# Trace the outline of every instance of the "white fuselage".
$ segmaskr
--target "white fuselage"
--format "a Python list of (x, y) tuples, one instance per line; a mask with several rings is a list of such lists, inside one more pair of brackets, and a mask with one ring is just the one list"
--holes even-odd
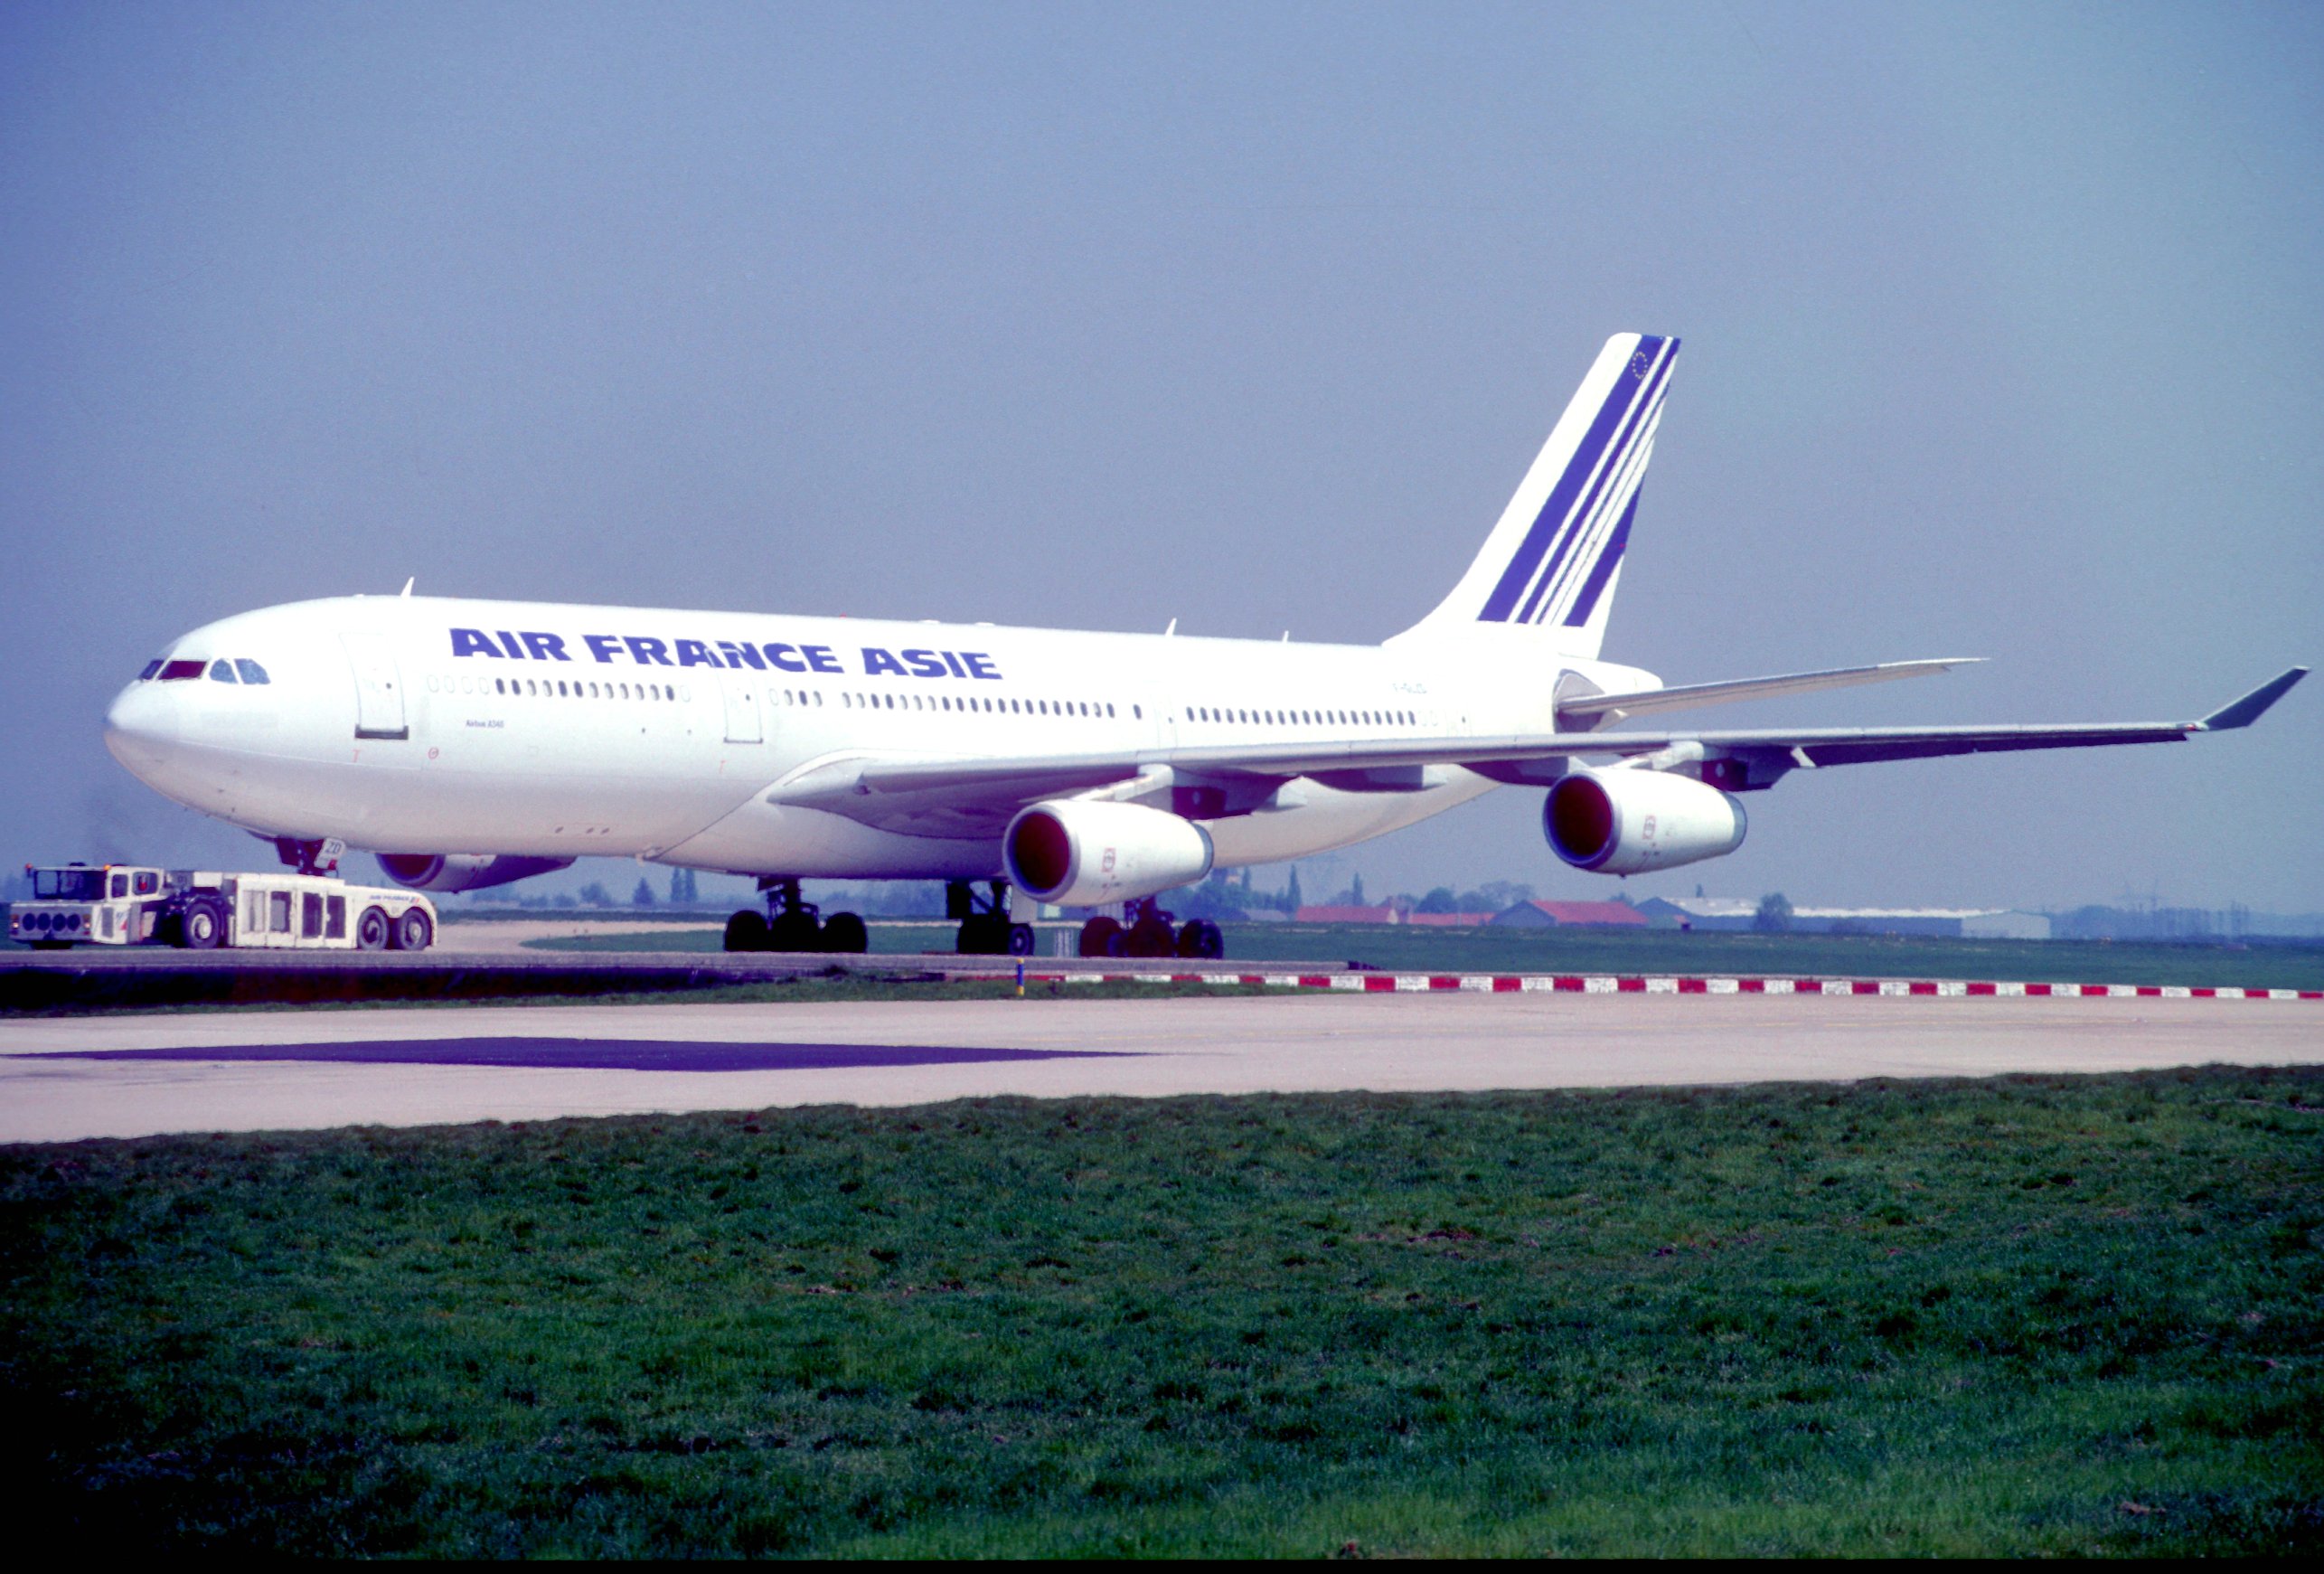
[[(993, 627), (402, 597), (334, 598), (267, 608), (209, 624), (176, 641), (160, 672), (126, 687), (107, 714), (108, 747), (141, 779), (178, 801), (265, 834), (345, 843), (381, 853), (636, 856), (684, 866), (783, 876), (981, 879), (1002, 872), (1000, 838), (904, 834), (823, 810), (765, 801), (784, 780), (852, 757), (977, 759), (1241, 744), (1289, 744), (1554, 732), (1553, 695), (1566, 670), (1603, 689), (1651, 686), (1650, 674), (1546, 653), (1539, 642), (1483, 630), (1461, 645), (1346, 646)], [(1307, 856), (1401, 827), (1491, 790), (1485, 777), (1445, 766), (1412, 791), (1349, 793), (1298, 779), (1256, 810), (1205, 821), (1222, 866)], [(220, 661), (257, 664), (264, 683), (212, 676)], [(195, 661), (202, 676), (168, 678)]]

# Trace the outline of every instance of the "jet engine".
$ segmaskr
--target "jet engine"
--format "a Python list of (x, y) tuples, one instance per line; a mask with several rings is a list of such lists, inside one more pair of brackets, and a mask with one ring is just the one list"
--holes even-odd
[(573, 860), (510, 855), (444, 855), (379, 853), (376, 859), (387, 878), (409, 889), (438, 893), (458, 892), (509, 883), (525, 878), (569, 867)]
[(1747, 824), (1745, 809), (1734, 796), (1694, 778), (1645, 769), (1620, 768), (1600, 772), (1580, 771), (1560, 778), (1549, 789), (1543, 809), (1544, 832), (1553, 850), (1567, 863), (1581, 870), (1621, 875), (1666, 869), (1732, 853), (1743, 844)]
[(1202, 880), (1212, 868), (1214, 854), (1209, 834), (1190, 820), (1153, 808), (1121, 803), (1054, 800), (1033, 805), (1018, 813), (1004, 835), (1004, 857), (1010, 878), (1040, 901), (1070, 905), (1095, 905), (1139, 898)]

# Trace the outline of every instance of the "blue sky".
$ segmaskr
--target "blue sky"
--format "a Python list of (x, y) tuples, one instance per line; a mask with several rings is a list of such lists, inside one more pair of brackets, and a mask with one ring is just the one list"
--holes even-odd
[[(1679, 682), (1897, 657), (1977, 654), (1989, 666), (1909, 685), (1726, 712), (1736, 723), (2178, 718), (2323, 653), (2324, 11), (2303, 5), (16, 5), (0, 13), (0, 544), (22, 593), (0, 630), (9, 856), (42, 860), (113, 852), (246, 862), (256, 845), (161, 803), (104, 756), (97, 724), (108, 694), (171, 635), (226, 612), (308, 595), (392, 589), (776, 609), (1375, 641), (1412, 622), (1457, 578), (1604, 335), (1632, 328), (1686, 339), (1606, 652)], [(1843, 902), (2063, 904), (2141, 894), (2289, 910), (2324, 907), (2324, 679), (2246, 733), (2169, 749), (1861, 768), (1755, 796), (1751, 842), (1733, 859), (1629, 885)], [(1537, 794), (1508, 791), (1305, 877), (1383, 889), (1507, 877), (1573, 897), (1614, 889), (1557, 866), (1538, 836)]]

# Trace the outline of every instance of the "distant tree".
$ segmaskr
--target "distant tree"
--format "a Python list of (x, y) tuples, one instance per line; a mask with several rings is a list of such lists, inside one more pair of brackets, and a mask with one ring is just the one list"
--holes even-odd
[(1290, 868), (1286, 896), (1286, 910), (1294, 914), (1303, 903), (1297, 865), (1294, 863)]
[(1429, 914), (1446, 914), (1461, 910), (1456, 894), (1450, 887), (1439, 886), (1431, 890), (1416, 902), (1415, 910)]
[(642, 875), (631, 899), (633, 905), (642, 908), (656, 906), (656, 899), (650, 884)]
[(586, 885), (578, 893), (579, 901), (586, 905), (607, 907), (613, 905), (613, 899), (603, 882), (592, 881)]
[(1792, 927), (1792, 907), (1782, 892), (1774, 892), (1763, 896), (1757, 907), (1754, 921), (1755, 929), (1764, 932), (1786, 932)]
[(1366, 905), (1365, 894), (1360, 872), (1353, 875), (1350, 891), (1350, 905), (1360, 907)]
[(558, 892), (553, 899), (553, 905), (560, 908), (573, 908), (578, 905), (577, 899), (569, 892)]

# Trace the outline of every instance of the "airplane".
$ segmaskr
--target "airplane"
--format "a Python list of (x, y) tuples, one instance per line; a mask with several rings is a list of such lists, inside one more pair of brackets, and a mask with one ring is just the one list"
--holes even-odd
[(1174, 927), (1159, 898), (1220, 869), (1306, 857), (1388, 834), (1505, 786), (1542, 788), (1544, 835), (1567, 866), (1612, 876), (1658, 871), (1735, 852), (1748, 828), (1743, 799), (1796, 770), (1957, 754), (2175, 741), (2250, 725), (2306, 674), (2297, 666), (2197, 721), (2093, 724), (1731, 730), (1618, 724), (1702, 707), (1928, 675), (1962, 664), (1950, 657), (1677, 685), (1600, 655), (1679, 341), (1625, 333), (1607, 341), (1468, 570), (1425, 618), (1375, 646), (1159, 635), (419, 597), (342, 597), (265, 608), (195, 628), (146, 664), (108, 710), (105, 741), (121, 764), (162, 794), (274, 841), (284, 862), (309, 872), (334, 866), (343, 845), (372, 851), (390, 880), (430, 893), (485, 889), (607, 854), (757, 878), (766, 906), (729, 920), (729, 949), (862, 950), (867, 937), (856, 914), (819, 915), (800, 890), (804, 878), (944, 881), (962, 952), (1030, 954), (1034, 904), (1113, 908), (1084, 925), (1084, 955), (1222, 956), (1218, 927), (1200, 919)]

